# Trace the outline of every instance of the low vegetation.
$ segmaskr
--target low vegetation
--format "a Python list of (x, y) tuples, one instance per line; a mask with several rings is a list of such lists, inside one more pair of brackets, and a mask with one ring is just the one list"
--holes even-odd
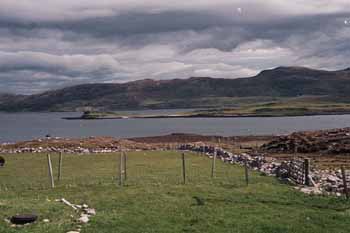
[[(134, 152), (128, 154), (127, 179), (123, 187), (118, 186), (118, 154), (80, 155), (64, 155), (61, 181), (56, 183), (55, 189), (51, 189), (48, 174), (46, 154), (30, 154), (4, 155), (6, 162), (5, 167), (0, 168), (0, 232), (26, 232), (30, 233), (53, 232), (65, 232), (74, 229), (75, 212), (69, 207), (54, 200), (62, 198), (78, 204), (86, 203), (95, 208), (98, 214), (87, 224), (83, 226), (82, 232), (100, 233), (121, 232), (265, 232), (281, 232), (347, 232), (350, 225), (350, 210), (348, 202), (340, 198), (307, 196), (294, 190), (291, 186), (281, 183), (273, 177), (262, 176), (254, 172), (250, 173), (250, 185), (246, 186), (244, 178), (244, 171), (241, 167), (217, 162), (215, 179), (210, 178), (211, 161), (207, 157), (186, 153), (187, 183), (182, 185), (181, 156), (176, 152)], [(40, 216), (37, 223), (18, 229), (11, 226), (2, 220), (17, 213), (32, 213), (36, 213)], [(54, 174), (57, 175), (58, 155), (52, 155)], [(44, 223), (42, 219), (49, 219), (50, 223)]]
[(283, 98), (267, 101), (258, 101), (252, 104), (250, 101), (237, 103), (237, 106), (217, 109), (218, 108), (212, 108), (190, 111), (185, 111), (174, 114), (148, 115), (132, 115), (121, 112), (105, 112), (87, 111), (80, 117), (70, 119), (84, 119), (88, 120), (93, 119), (106, 119), (110, 118), (114, 119), (131, 118), (169, 118), (180, 117), (178, 118), (187, 117), (271, 117), (294, 116), (321, 115), (342, 114), (350, 114), (350, 104), (345, 102), (335, 102), (321, 99), (320, 97), (304, 96), (303, 97), (291, 98)]

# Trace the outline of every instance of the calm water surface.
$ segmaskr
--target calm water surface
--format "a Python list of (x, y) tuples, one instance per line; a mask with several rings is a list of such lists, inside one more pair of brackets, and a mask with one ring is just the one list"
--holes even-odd
[[(89, 120), (91, 121), (77, 120), (71, 121), (62, 119), (62, 117), (67, 117), (80, 116), (82, 113), (0, 113), (0, 142), (10, 142), (40, 138), (48, 134), (59, 137), (76, 137), (99, 136), (131, 137), (152, 136), (173, 133), (189, 133), (232, 136), (233, 135), (252, 135), (285, 134), (295, 131), (350, 127), (350, 115), (316, 116), (294, 117), (256, 118), (204, 118), (148, 119), (128, 119), (106, 120)], [(165, 111), (140, 111), (135, 113), (159, 114)], [(179, 110), (167, 111), (167, 113), (172, 113), (179, 112)]]

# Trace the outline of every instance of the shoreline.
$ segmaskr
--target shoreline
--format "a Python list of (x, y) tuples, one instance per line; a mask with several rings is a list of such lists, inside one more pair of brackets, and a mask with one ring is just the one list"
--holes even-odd
[(346, 115), (350, 115), (350, 111), (348, 112), (324, 112), (297, 114), (283, 114), (279, 115), (273, 114), (236, 114), (228, 115), (224, 114), (220, 115), (202, 114), (184, 115), (160, 115), (148, 116), (144, 115), (136, 116), (123, 116), (97, 117), (99, 116), (86, 117), (82, 116), (78, 117), (64, 117), (61, 119), (68, 120), (111, 120), (134, 119), (167, 119), (180, 118), (178, 119), (185, 118), (183, 119), (190, 118), (264, 118), (287, 117), (293, 117), (316, 116), (323, 116)]

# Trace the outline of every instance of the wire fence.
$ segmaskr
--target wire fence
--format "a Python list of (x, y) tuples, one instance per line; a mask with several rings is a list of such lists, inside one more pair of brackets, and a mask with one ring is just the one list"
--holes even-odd
[[(0, 169), (0, 190), (39, 189), (46, 189), (53, 188), (58, 189), (62, 187), (71, 187), (105, 185), (127, 186), (148, 185), (184, 185), (194, 185), (214, 182), (219, 181), (224, 184), (235, 185), (242, 185), (245, 183), (244, 176), (244, 169), (217, 161), (215, 167), (215, 177), (211, 176), (212, 172), (213, 160), (200, 153), (169, 151), (142, 151), (138, 152), (130, 152), (124, 153), (100, 154), (49, 154), (30, 154), (2, 155), (6, 160), (6, 165)], [(51, 164), (52, 172), (50, 172), (50, 165)]]

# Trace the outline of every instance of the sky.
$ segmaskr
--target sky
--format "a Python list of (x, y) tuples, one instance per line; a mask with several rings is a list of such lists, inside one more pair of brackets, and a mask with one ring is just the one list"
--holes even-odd
[(163, 0), (33, 0), (0, 0), (0, 93), (31, 94), (84, 83), (118, 83), (149, 78), (158, 80), (199, 76), (218, 78), (237, 78), (254, 76), (262, 70), (282, 66), (304, 66), (317, 69), (336, 70), (350, 67), (350, 0), (344, 0), (221, 0), (189, 0), (185, 1)]

